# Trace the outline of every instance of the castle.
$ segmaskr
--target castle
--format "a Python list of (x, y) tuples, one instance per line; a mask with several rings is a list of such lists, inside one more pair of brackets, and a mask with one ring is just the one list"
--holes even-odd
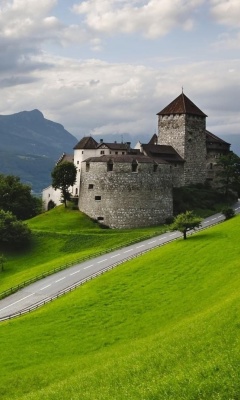
[[(193, 184), (209, 182), (214, 186), (216, 182), (217, 159), (230, 151), (230, 144), (206, 130), (206, 115), (183, 93), (182, 93), (158, 114), (158, 135), (154, 134), (149, 143), (145, 144), (138, 142), (133, 150), (129, 143), (106, 143), (101, 139), (99, 144), (91, 137), (85, 137), (79, 141), (75, 147), (73, 156), (64, 154), (58, 162), (69, 161), (73, 162), (77, 168), (77, 176), (75, 184), (71, 189), (71, 195), (77, 200), (79, 210), (102, 223), (112, 228), (129, 228), (156, 225), (163, 223), (173, 214), (173, 202), (172, 191), (173, 187), (187, 186)], [(49, 205), (52, 201), (58, 206), (61, 202), (61, 192), (50, 187), (43, 190), (43, 200), (46, 210)]]

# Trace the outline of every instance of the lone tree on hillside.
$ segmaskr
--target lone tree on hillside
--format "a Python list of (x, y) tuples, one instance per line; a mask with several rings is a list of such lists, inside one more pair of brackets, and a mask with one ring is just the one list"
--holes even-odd
[(201, 226), (202, 218), (199, 217), (194, 214), (193, 211), (187, 211), (184, 213), (182, 213), (176, 216), (171, 227), (172, 230), (177, 230), (184, 234), (183, 235), (184, 240), (188, 239), (187, 238), (187, 232), (191, 230), (193, 230)]
[(220, 157), (217, 164), (221, 167), (221, 168), (218, 173), (219, 178), (219, 182), (223, 190), (225, 195), (228, 196), (229, 194), (229, 190), (231, 189), (236, 192), (240, 195), (240, 157), (238, 157), (235, 153), (231, 152), (228, 154)]
[(52, 174), (52, 185), (55, 190), (60, 189), (61, 191), (63, 202), (66, 208), (67, 206), (67, 200), (70, 200), (70, 196), (69, 189), (70, 186), (73, 186), (76, 181), (77, 168), (76, 167), (72, 162), (65, 161), (61, 163), (56, 165), (53, 170), (51, 176)]

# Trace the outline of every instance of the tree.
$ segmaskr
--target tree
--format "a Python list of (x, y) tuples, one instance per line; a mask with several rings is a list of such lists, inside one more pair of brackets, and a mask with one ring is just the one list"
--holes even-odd
[(225, 195), (228, 196), (229, 194), (229, 190), (231, 189), (239, 194), (240, 194), (240, 157), (238, 157), (235, 153), (231, 152), (228, 154), (220, 157), (218, 162), (217, 164), (220, 168), (217, 175), (218, 175), (220, 179), (219, 180), (221, 187), (223, 190)]
[(24, 246), (28, 244), (30, 240), (31, 236), (31, 231), (26, 224), (21, 221), (17, 220), (16, 216), (11, 213), (12, 212), (0, 210), (0, 244), (11, 244), (11, 247), (15, 247)]
[(73, 163), (66, 161), (55, 166), (52, 172), (52, 185), (55, 190), (60, 189), (64, 205), (67, 206), (67, 202), (70, 198), (69, 187), (74, 185), (76, 181), (77, 168), (76, 167)]
[(177, 230), (184, 234), (183, 235), (184, 240), (188, 239), (187, 238), (187, 232), (191, 230), (193, 230), (201, 226), (202, 218), (198, 217), (199, 216), (194, 215), (193, 211), (187, 211), (184, 213), (182, 213), (178, 215), (174, 218), (174, 221), (171, 227), (172, 230)]
[(42, 210), (42, 203), (40, 198), (34, 197), (31, 193), (31, 186), (21, 183), (19, 177), (11, 175), (6, 175), (0, 174), (0, 209), (12, 212), (18, 219), (23, 220), (31, 218), (38, 214), (40, 214)]
[(6, 261), (6, 259), (3, 254), (1, 255), (0, 256), (0, 271), (2, 272), (4, 269), (4, 265)]
[(233, 208), (229, 207), (226, 207), (222, 209), (222, 213), (225, 217), (226, 220), (231, 218), (234, 217), (235, 214), (235, 210)]

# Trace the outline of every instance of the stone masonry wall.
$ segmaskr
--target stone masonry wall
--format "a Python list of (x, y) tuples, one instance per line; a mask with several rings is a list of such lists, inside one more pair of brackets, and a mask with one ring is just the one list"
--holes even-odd
[(204, 117), (191, 115), (186, 115), (186, 125), (185, 148), (185, 157), (186, 161), (184, 171), (186, 185), (193, 183), (205, 183), (206, 179), (206, 155), (207, 157), (206, 148), (206, 121)]
[(183, 186), (184, 185), (199, 183), (204, 183), (206, 179), (206, 135), (205, 131), (206, 127), (205, 117), (192, 115), (180, 114), (175, 115), (159, 115), (158, 126), (159, 131), (158, 136), (158, 144), (163, 145), (171, 145), (185, 161), (184, 166), (184, 172), (182, 178), (179, 174), (179, 182), (177, 182), (178, 186), (181, 181)]
[(172, 181), (170, 169), (168, 165), (158, 166), (157, 171), (153, 172), (153, 163), (138, 163), (138, 172), (132, 172), (131, 163), (113, 163), (113, 171), (107, 172), (107, 164), (104, 162), (91, 162), (89, 168), (89, 172), (86, 171), (86, 163), (83, 163), (81, 175), (79, 209), (91, 217), (98, 220), (112, 228), (133, 228), (137, 227), (157, 225), (165, 222), (166, 218), (172, 216), (173, 211), (172, 206)]

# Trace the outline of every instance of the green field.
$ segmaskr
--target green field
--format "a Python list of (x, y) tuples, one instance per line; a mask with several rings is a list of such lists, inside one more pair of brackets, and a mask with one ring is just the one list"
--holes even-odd
[(0, 400), (166, 400), (240, 400), (240, 256), (239, 239), (240, 215), (230, 220), (189, 237), (186, 242), (181, 239), (122, 265), (33, 313), (17, 319), (0, 324), (0, 352), (1, 356), (0, 371)]
[(133, 241), (138, 241), (146, 237), (150, 237), (161, 233), (169, 229), (165, 226), (124, 230), (119, 230), (103, 229), (89, 218), (77, 210), (72, 210), (61, 206), (33, 218), (27, 222), (33, 233), (33, 239), (30, 247), (23, 251), (13, 253), (12, 248), (8, 251), (4, 248), (0, 250), (7, 259), (3, 273), (0, 276), (0, 293), (29, 279), (56, 268), (86, 257), (92, 257), (100, 252), (107, 252), (112, 249), (124, 246)]

